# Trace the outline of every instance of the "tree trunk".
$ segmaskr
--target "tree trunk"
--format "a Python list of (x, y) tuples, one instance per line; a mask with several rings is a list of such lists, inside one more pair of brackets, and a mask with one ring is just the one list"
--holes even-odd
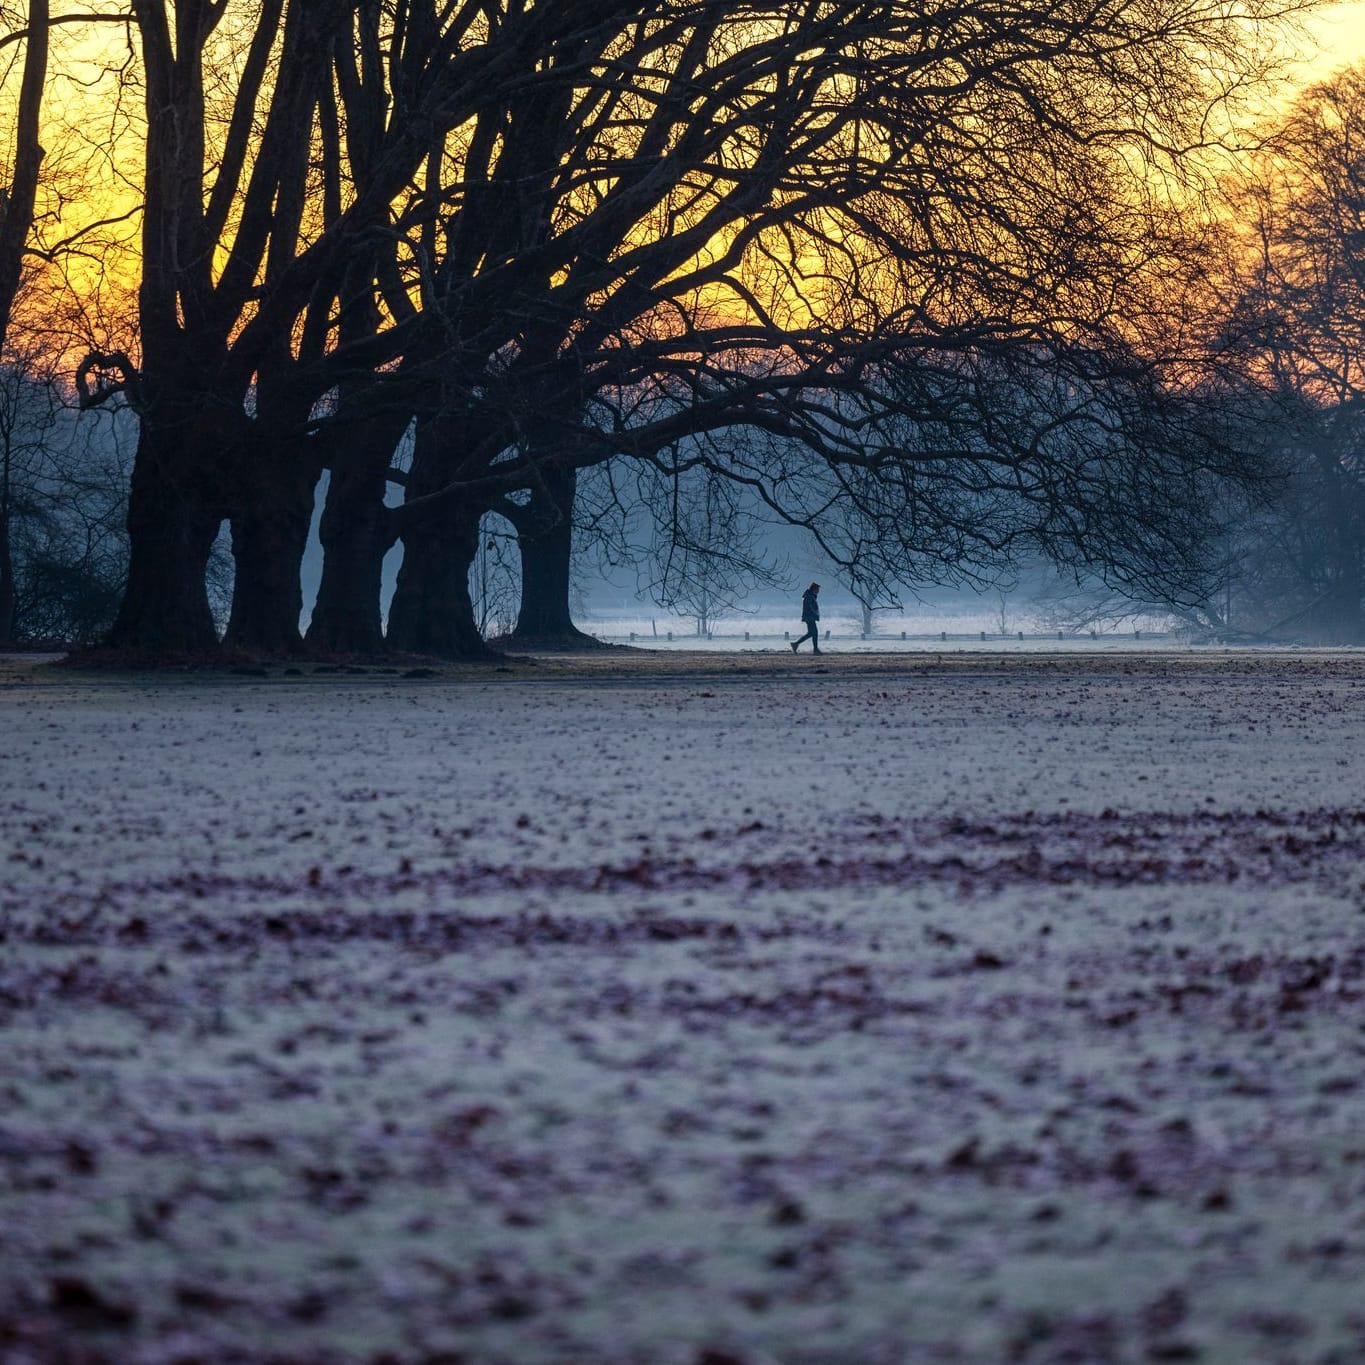
[[(495, 657), (485, 644), (476, 623), (469, 588), (469, 575), (477, 550), (481, 516), (486, 507), (480, 502), (451, 503), (407, 522), (402, 532), (404, 555), (389, 616), (388, 639), (391, 649), (455, 659)], [(446, 412), (418, 423), (405, 501), (408, 506), (447, 487), (460, 471), (468, 450), (471, 433), (465, 412)]]
[(381, 605), (383, 560), (396, 539), (390, 510), (384, 504), (391, 459), (409, 421), (398, 409), (385, 409), (377, 416), (339, 416), (329, 438), (333, 448), (325, 464), (331, 473), (319, 530), (325, 558), (319, 592), (305, 640), (309, 649), (329, 653), (375, 655), (385, 652)]
[(299, 622), (302, 610), (301, 567), (309, 532), (319, 470), (286, 459), (261, 472), (249, 496), (230, 521), (235, 569), (232, 608), (224, 643), (234, 648), (275, 656), (296, 654), (303, 648)]
[(518, 539), (522, 567), (521, 600), (514, 636), (526, 638), (576, 637), (579, 633), (572, 620), (569, 605), (571, 546), (571, 527), (566, 523), (537, 535), (520, 535)]
[(404, 556), (389, 616), (388, 639), (391, 649), (452, 659), (476, 659), (496, 657), (483, 641), (476, 623), (469, 586), (469, 574), (478, 548), (480, 509), (468, 508), (451, 518), (417, 524), (403, 534)]
[(15, 299), (20, 287), (24, 252), (32, 226), (39, 175), (44, 152), (40, 142), (41, 107), (48, 62), (50, 17), (48, 0), (29, 0), (25, 60), (14, 132), (10, 184), (0, 206), (0, 349), (4, 345)]
[(381, 616), (382, 564), (392, 540), (383, 503), (385, 478), (381, 471), (333, 469), (320, 528), (324, 557), (322, 578), (306, 639), (309, 649), (330, 653), (379, 655), (385, 648)]
[(576, 628), (570, 612), (571, 565), (573, 532), (572, 519), (577, 478), (575, 470), (545, 466), (541, 472), (541, 483), (533, 489), (531, 499), (515, 522), (522, 568), (520, 608), (511, 643), (594, 646), (600, 643)]
[(154, 654), (200, 654), (215, 651), (219, 643), (207, 596), (205, 576), (209, 557), (223, 514), (206, 493), (174, 449), (163, 452), (145, 420), (133, 469), (127, 524), (130, 550), (128, 577), (121, 606), (107, 641), (109, 646)]

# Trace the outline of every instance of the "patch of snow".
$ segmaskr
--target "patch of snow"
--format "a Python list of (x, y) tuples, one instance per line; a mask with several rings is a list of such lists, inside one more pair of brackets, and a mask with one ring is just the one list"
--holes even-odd
[(185, 1359), (424, 1360), (446, 1350), (482, 1362), (1214, 1361), (1365, 1359), (1365, 1087), (1365, 807), (1365, 667), (1359, 654), (1169, 652), (769, 663), (730, 673), (673, 656), (548, 667), (542, 677), (12, 682), (0, 688), (7, 756), (0, 805), (0, 1226), (0, 1340), (14, 1359)]

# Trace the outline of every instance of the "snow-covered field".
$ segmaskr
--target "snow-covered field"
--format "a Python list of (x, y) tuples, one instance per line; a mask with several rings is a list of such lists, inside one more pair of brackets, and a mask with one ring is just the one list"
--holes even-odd
[[(857, 648), (884, 651), (931, 648), (945, 635), (955, 648), (976, 646), (984, 635), (990, 649), (1013, 648), (1020, 633), (1032, 647), (1065, 648), (1094, 645), (1090, 629), (1058, 629), (1057, 622), (1031, 607), (992, 609), (983, 600), (918, 605), (912, 610), (877, 609), (873, 619), (873, 639), (862, 641), (862, 617), (855, 602), (825, 601), (822, 605), (821, 636), (839, 649)], [(711, 640), (699, 640), (695, 618), (643, 613), (634, 605), (612, 609), (599, 605), (575, 615), (584, 631), (605, 640), (634, 642), (654, 648), (740, 648), (747, 639), (754, 647), (772, 647), (805, 632), (796, 605), (776, 614), (769, 607), (722, 616), (713, 623)], [(1138, 615), (1135, 619), (1097, 621), (1095, 635), (1100, 645), (1123, 646), (1138, 636), (1175, 635), (1179, 625), (1169, 616)]]
[(4, 784), (0, 800), (0, 1361), (17, 1362), (638, 1362), (642, 1365), (1197, 1362), (1350, 1365), (1365, 1357), (1365, 657), (1355, 654), (1147, 654), (605, 656), (415, 676), (375, 672), (118, 680), (0, 665)]
[[(907, 639), (881, 634), (862, 639), (854, 623), (842, 623), (834, 633), (821, 632), (821, 648), (824, 653), (893, 654), (987, 653), (992, 654), (1129, 652), (1150, 653), (1154, 644), (1163, 649), (1205, 648), (1184, 643), (1174, 634), (1134, 631), (1057, 638), (1056, 633), (1002, 636), (983, 631), (976, 634), (907, 635)], [(735, 632), (731, 622), (720, 623), (710, 637), (700, 638), (693, 633), (672, 632), (672, 636), (622, 633), (591, 627), (588, 632), (601, 642), (662, 652), (739, 653), (772, 654), (783, 650), (801, 635), (800, 629), (764, 634)], [(1269, 648), (1294, 649), (1298, 646), (1273, 646)], [(800, 647), (809, 654), (810, 645)]]

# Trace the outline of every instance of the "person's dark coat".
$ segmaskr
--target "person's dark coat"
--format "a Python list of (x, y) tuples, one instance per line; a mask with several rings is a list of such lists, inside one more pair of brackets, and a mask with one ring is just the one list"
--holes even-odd
[(813, 588), (809, 588), (803, 593), (801, 616), (802, 621), (808, 624), (816, 622), (821, 618), (818, 605), (818, 594)]

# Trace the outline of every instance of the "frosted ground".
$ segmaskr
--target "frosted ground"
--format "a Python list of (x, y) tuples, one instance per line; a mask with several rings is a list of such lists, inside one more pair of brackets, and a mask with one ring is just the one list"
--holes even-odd
[(606, 656), (463, 670), (119, 679), (0, 664), (4, 780), (0, 808), (0, 1361), (635, 1362), (664, 1365), (1196, 1361), (1238, 1365), (1365, 1361), (1365, 656), (1350, 653), (1126, 653), (1119, 654)]
[[(917, 603), (912, 610), (879, 609), (874, 613), (872, 638), (863, 639), (861, 614), (855, 602), (833, 598), (822, 603), (821, 642), (837, 652), (934, 652), (945, 638), (952, 648), (977, 651), (1059, 650), (1131, 647), (1145, 637), (1149, 648), (1154, 636), (1174, 642), (1180, 627), (1168, 614), (1096, 621), (1093, 637), (1090, 629), (1057, 628), (1056, 621), (1028, 605), (1006, 601), (992, 609), (985, 597), (958, 598), (938, 603)], [(699, 649), (713, 652), (747, 648), (773, 649), (805, 632), (796, 606), (777, 612), (770, 606), (724, 614), (711, 625), (711, 638), (698, 639), (696, 618), (643, 613), (637, 602), (613, 608), (600, 602), (576, 616), (585, 631), (605, 641), (634, 644), (660, 650)]]

